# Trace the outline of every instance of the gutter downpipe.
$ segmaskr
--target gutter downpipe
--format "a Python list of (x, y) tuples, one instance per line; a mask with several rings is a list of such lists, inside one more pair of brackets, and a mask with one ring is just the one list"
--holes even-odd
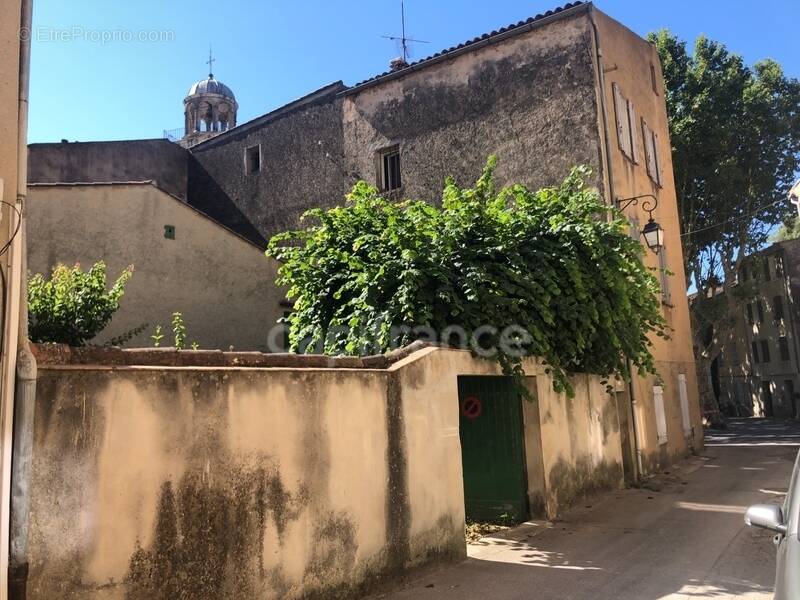
[[(613, 205), (615, 196), (614, 192), (611, 159), (611, 143), (609, 137), (609, 122), (605, 97), (606, 88), (603, 64), (603, 56), (599, 40), (599, 33), (595, 19), (595, 7), (590, 4), (589, 15), (589, 20), (592, 25), (600, 89), (599, 100), (603, 125), (603, 132), (605, 152), (606, 184), (610, 203)], [(640, 438), (640, 425), (638, 421), (637, 411), (636, 388), (634, 384), (634, 372), (632, 363), (629, 359), (627, 363), (630, 376), (628, 387), (630, 397), (631, 419), (633, 431), (633, 440), (636, 457), (636, 471), (634, 481), (640, 480), (643, 472), (643, 461)]]
[[(15, 270), (12, 274), (12, 291), (11, 302), (17, 304), (18, 323), (16, 373), (13, 413), (13, 446), (11, 460), (8, 590), (10, 600), (25, 599), (28, 570), (27, 551), (34, 413), (36, 393), (37, 365), (28, 341), (26, 217), (27, 179), (27, 136), (30, 69), (30, 36), (20, 35), (20, 64), (19, 83), (17, 193), (16, 206), (19, 212), (20, 228), (13, 242), (13, 258)], [(33, 0), (21, 0), (20, 31), (31, 31)]]

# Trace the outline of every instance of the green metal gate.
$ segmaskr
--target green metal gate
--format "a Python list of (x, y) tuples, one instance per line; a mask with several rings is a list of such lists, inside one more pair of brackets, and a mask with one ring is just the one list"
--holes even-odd
[(519, 522), (528, 518), (527, 491), (521, 398), (511, 378), (496, 376), (459, 376), (458, 381), (460, 420), (460, 437), (462, 452), (466, 518), (475, 521), (504, 521)]

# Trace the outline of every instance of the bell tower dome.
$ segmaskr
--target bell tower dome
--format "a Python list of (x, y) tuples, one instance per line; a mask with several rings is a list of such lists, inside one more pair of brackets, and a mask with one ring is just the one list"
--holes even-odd
[(236, 126), (236, 119), (238, 104), (232, 90), (214, 77), (211, 67), (215, 61), (209, 52), (209, 73), (208, 78), (199, 81), (192, 85), (184, 101), (185, 125), (184, 135), (180, 142), (183, 147), (190, 147)]

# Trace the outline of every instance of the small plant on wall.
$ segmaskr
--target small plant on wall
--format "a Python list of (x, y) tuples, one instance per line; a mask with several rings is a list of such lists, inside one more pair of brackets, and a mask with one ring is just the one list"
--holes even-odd
[[(132, 265), (123, 270), (111, 287), (107, 287), (105, 262), (96, 262), (88, 271), (83, 271), (78, 264), (71, 268), (62, 264), (56, 265), (49, 278), (39, 273), (29, 277), (28, 286), (29, 336), (32, 341), (40, 343), (62, 343), (80, 347), (103, 331), (119, 307), (125, 288), (133, 273)], [(125, 339), (128, 335), (124, 334), (116, 339)]]

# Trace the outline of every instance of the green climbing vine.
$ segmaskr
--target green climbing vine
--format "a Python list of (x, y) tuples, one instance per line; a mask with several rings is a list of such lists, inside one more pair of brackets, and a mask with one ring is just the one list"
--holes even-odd
[(641, 261), (642, 245), (628, 234), (627, 223), (622, 214), (604, 203), (598, 192), (584, 183), (590, 170), (576, 166), (559, 186), (532, 191), (520, 184), (495, 191), (493, 177), (496, 161), (491, 156), (483, 173), (473, 188), (461, 188), (448, 178), (440, 207), (421, 201), (391, 201), (363, 181), (356, 184), (343, 207), (309, 210), (303, 218), (312, 222), (306, 228), (277, 235), (271, 240), (266, 253), (281, 262), (278, 282), (287, 286), (295, 307), (288, 318), (290, 347), (295, 351), (353, 355), (383, 352), (421, 338), (470, 348), (478, 354), (500, 362), (505, 373), (521, 376), (521, 359), (527, 356), (541, 357), (553, 374), (555, 389), (571, 393), (567, 372), (630, 376), (629, 361), (638, 371), (656, 373), (648, 337), (668, 335), (660, 306), (658, 281)]

